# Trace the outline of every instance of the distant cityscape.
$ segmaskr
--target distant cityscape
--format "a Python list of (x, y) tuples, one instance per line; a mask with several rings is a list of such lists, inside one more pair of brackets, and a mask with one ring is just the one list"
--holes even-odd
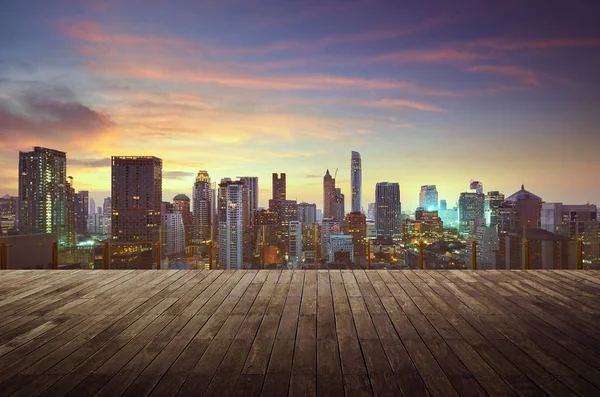
[(421, 255), (431, 269), (470, 269), (474, 253), (479, 269), (521, 269), (525, 260), (530, 268), (574, 268), (578, 260), (587, 268), (600, 268), (600, 217), (596, 204), (568, 204), (547, 202), (521, 185), (510, 196), (495, 190), (484, 190), (484, 182), (473, 180), (467, 182), (457, 201), (440, 200), (436, 185), (423, 185), (419, 192), (402, 193), (419, 196), (418, 208), (402, 208), (401, 187), (398, 181), (382, 181), (374, 184), (375, 202), (363, 204), (362, 160), (359, 151), (350, 152), (350, 213), (345, 212), (345, 194), (336, 184), (337, 172), (323, 171), (323, 203), (299, 202), (288, 198), (286, 173), (273, 172), (268, 208), (259, 207), (259, 177), (241, 176), (212, 181), (208, 170), (199, 170), (195, 179), (190, 181), (190, 193), (177, 194), (170, 202), (162, 201), (162, 159), (149, 156), (114, 156), (111, 160), (111, 196), (98, 203), (85, 191), (76, 191), (74, 182), (67, 172), (67, 153), (37, 146), (32, 151), (19, 153), (19, 195), (0, 197), (0, 238), (10, 264), (18, 260), (23, 267), (42, 268), (48, 264), (47, 255), (41, 253), (54, 243), (59, 248), (61, 267), (98, 268), (103, 262), (103, 255), (110, 255), (110, 268), (150, 268), (159, 263), (162, 268), (311, 268), (318, 265), (333, 268), (417, 268)]

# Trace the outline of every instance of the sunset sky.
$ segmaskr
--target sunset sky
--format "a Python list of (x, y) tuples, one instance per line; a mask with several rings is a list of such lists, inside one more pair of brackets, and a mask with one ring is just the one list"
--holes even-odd
[(271, 172), (287, 172), (288, 198), (317, 203), (322, 208), (322, 178), (327, 168), (338, 171), (338, 181), (350, 209), (350, 154), (355, 149), (363, 156), (363, 204), (373, 201), (376, 181), (400, 182), (403, 210), (417, 206), (420, 184), (437, 184), (440, 198), (452, 205), (471, 179), (483, 181), (484, 189), (513, 194), (521, 184), (547, 201), (600, 204), (600, 8), (595, 1), (416, 1), (151, 0), (147, 1), (3, 0), (0, 16), (0, 195), (17, 193), (18, 153), (39, 145), (68, 152), (68, 173), (74, 177), (76, 190), (89, 190), (99, 206), (101, 197), (110, 194), (110, 155), (153, 155), (163, 159), (163, 188), (165, 201), (180, 192), (189, 194), (198, 169), (207, 169), (213, 181), (245, 174), (259, 176), (260, 206), (266, 206), (271, 194)]

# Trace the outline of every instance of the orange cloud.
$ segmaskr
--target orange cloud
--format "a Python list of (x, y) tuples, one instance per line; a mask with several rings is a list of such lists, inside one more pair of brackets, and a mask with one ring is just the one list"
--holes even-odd
[(418, 50), (398, 51), (374, 57), (369, 60), (371, 62), (382, 62), (405, 63), (414, 63), (418, 62), (425, 63), (441, 63), (446, 62), (457, 63), (468, 62), (483, 58), (483, 55), (469, 51), (450, 49), (434, 49), (432, 50)]
[(534, 71), (514, 66), (479, 65), (481, 66), (473, 66), (468, 68), (469, 71), (474, 72), (484, 72), (495, 73), (508, 76), (513, 77), (525, 83), (535, 86), (541, 86), (540, 76)]

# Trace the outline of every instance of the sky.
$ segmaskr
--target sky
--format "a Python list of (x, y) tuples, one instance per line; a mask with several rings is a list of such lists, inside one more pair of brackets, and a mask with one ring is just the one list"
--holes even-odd
[(328, 168), (334, 174), (350, 208), (350, 151), (361, 152), (363, 169), (363, 207), (374, 200), (375, 182), (400, 182), (403, 210), (417, 207), (420, 185), (437, 184), (439, 196), (452, 206), (472, 178), (483, 182), (484, 190), (498, 190), (508, 195), (524, 187), (549, 202), (600, 204), (600, 24), (600, 7), (596, 1), (510, 0), (408, 1), (156, 0), (140, 1), (112, 0), (3, 0), (0, 15), (0, 195), (17, 193), (18, 153), (41, 145), (67, 152), (68, 174), (74, 177), (75, 190), (88, 190), (98, 203), (110, 193), (110, 155), (153, 155), (163, 159), (163, 199), (170, 201), (177, 192), (189, 194), (198, 170), (207, 169), (213, 181), (242, 175), (259, 177), (259, 204), (266, 207), (271, 196), (271, 172), (287, 172), (288, 198), (323, 205), (322, 178)]

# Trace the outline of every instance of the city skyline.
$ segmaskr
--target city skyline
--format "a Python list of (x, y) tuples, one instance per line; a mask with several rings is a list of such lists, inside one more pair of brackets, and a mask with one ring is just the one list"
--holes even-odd
[[(110, 156), (156, 156), (164, 160), (164, 200), (181, 193), (191, 194), (189, 187), (199, 169), (208, 170), (215, 181), (244, 172), (266, 182), (274, 171), (288, 174), (288, 197), (319, 204), (323, 171), (339, 169), (337, 185), (347, 197), (346, 212), (351, 208), (348, 153), (354, 150), (362, 155), (363, 207), (374, 200), (374, 185), (383, 180), (399, 182), (407, 208), (416, 207), (420, 185), (436, 184), (441, 195), (452, 207), (470, 179), (484, 182), (485, 189), (511, 193), (523, 183), (549, 201), (600, 202), (600, 185), (587, 183), (600, 173), (599, 148), (598, 79), (600, 38), (594, 4), (576, 6), (550, 0), (538, 14), (514, 2), (479, 2), (465, 6), (440, 2), (408, 5), (395, 2), (299, 2), (278, 8), (274, 2), (179, 2), (177, 7), (155, 2), (141, 7), (134, 2), (94, 1), (85, 3), (32, 1), (26, 3), (8, 0), (1, 18), (3, 44), (0, 48), (0, 193), (16, 195), (18, 153), (40, 145), (69, 153), (69, 170), (77, 190), (88, 191), (96, 201), (110, 193)], [(269, 192), (263, 182), (259, 205), (266, 208)], [(465, 11), (456, 16), (456, 7)]]

